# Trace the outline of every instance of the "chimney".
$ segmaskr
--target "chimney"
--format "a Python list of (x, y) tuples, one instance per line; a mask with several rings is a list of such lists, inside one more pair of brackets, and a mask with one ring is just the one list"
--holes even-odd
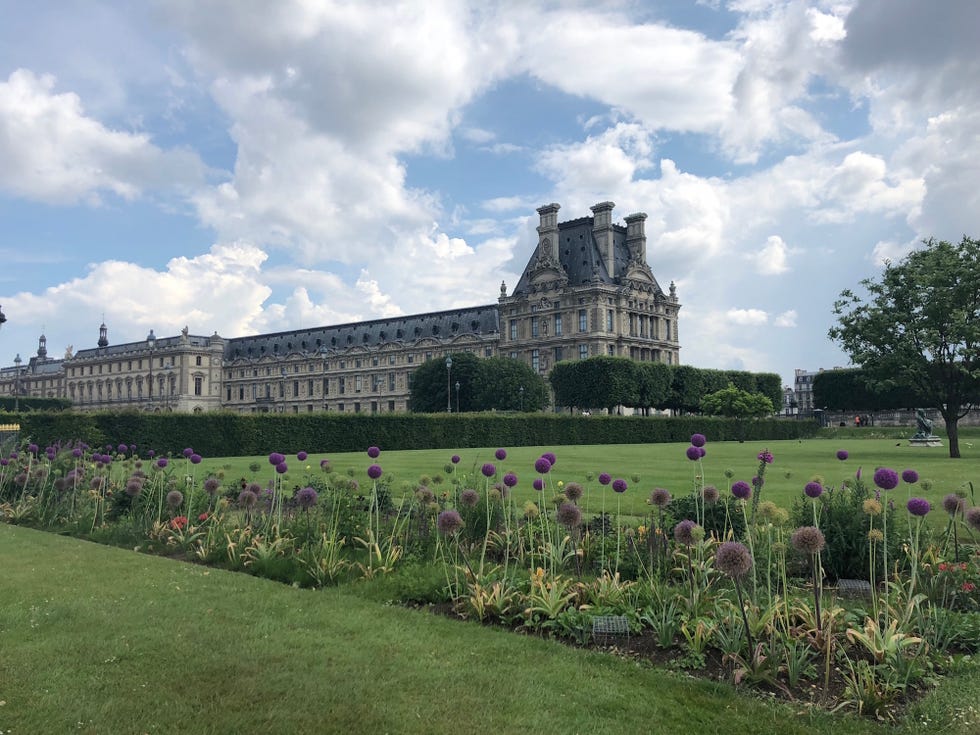
[(537, 231), (539, 235), (538, 260), (553, 261), (558, 262), (559, 234), (557, 216), (560, 206), (557, 202), (541, 206), (537, 210), (540, 217), (540, 221)]
[(607, 272), (610, 278), (615, 278), (615, 253), (612, 223), (612, 211), (615, 205), (613, 202), (607, 201), (594, 205), (591, 209), (594, 218), (593, 225), (593, 233), (601, 256), (606, 265)]
[(647, 263), (646, 256), (645, 220), (648, 216), (644, 213), (636, 213), (626, 216), (625, 220), (627, 227), (627, 249), (633, 259), (645, 264)]

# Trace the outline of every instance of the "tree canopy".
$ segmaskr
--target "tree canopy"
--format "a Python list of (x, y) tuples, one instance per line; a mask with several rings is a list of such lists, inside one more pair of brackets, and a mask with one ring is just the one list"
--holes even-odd
[(539, 411), (548, 405), (549, 396), (546, 381), (523, 362), (507, 358), (482, 359), (468, 352), (451, 353), (452, 365), (448, 371), (444, 357), (428, 360), (417, 368), (412, 375), (409, 403), (409, 411), (430, 413), (445, 412), (450, 404), (454, 412), (464, 412), (498, 410), (512, 410)]
[(931, 239), (896, 264), (888, 262), (880, 278), (860, 281), (868, 296), (861, 297), (848, 289), (842, 292), (833, 309), (839, 323), (828, 332), (830, 337), (841, 344), (854, 363), (865, 369), (876, 387), (914, 391), (927, 406), (939, 409), (946, 423), (950, 457), (959, 457), (958, 422), (980, 398), (980, 241), (965, 237), (957, 244)]
[(775, 411), (772, 401), (762, 393), (748, 392), (730, 383), (728, 387), (706, 396), (701, 400), (701, 408), (704, 413), (710, 415), (717, 415), (740, 419), (759, 418), (770, 415)]

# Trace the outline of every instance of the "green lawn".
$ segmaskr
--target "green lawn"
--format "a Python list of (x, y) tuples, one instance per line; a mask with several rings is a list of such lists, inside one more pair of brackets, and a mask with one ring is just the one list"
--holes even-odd
[[(852, 734), (896, 731), (866, 720), (816, 713), (715, 684), (653, 669), (615, 657), (439, 617), (423, 611), (384, 606), (339, 588), (316, 592), (12, 526), (0, 525), (0, 725), (2, 733), (475, 733), (693, 733)], [(960, 677), (945, 684), (912, 712), (903, 732), (926, 732), (941, 724), (948, 733), (977, 733), (979, 726), (980, 676)]]

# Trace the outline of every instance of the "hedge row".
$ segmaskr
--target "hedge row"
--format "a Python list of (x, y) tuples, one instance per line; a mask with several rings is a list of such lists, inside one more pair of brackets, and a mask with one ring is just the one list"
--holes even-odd
[(45, 446), (56, 442), (79, 439), (93, 446), (123, 443), (167, 453), (176, 453), (189, 446), (205, 456), (237, 456), (260, 455), (275, 451), (287, 453), (360, 451), (373, 444), (389, 450), (468, 447), (687, 442), (693, 433), (705, 433), (712, 441), (797, 439), (816, 435), (818, 428), (817, 422), (773, 419), (740, 423), (731, 419), (692, 416), (672, 417), (591, 417), (545, 414), (521, 415), (479, 414), (445, 415), (403, 414), (372, 415), (327, 413), (296, 415), (244, 415), (229, 413), (185, 414), (93, 413), (32, 413), (24, 414), (0, 414), (0, 423), (21, 423), (21, 437)]

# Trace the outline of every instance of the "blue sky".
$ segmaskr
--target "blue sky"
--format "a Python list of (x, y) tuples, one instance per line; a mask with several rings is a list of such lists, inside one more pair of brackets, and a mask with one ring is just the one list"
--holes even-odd
[(617, 221), (633, 211), (647, 212), (648, 259), (661, 284), (677, 283), (683, 361), (696, 366), (778, 372), (791, 384), (793, 369), (843, 366), (848, 360), (826, 337), (836, 296), (930, 236), (954, 240), (980, 232), (980, 51), (971, 34), (980, 24), (980, 4), (967, 0), (930, 4), (910, 0), (635, 2), (264, 2), (169, 0), (157, 3), (74, 1), (27, 3), (0, 0), (0, 303), (9, 320), (0, 332), (0, 365), (33, 355), (43, 329), (51, 355), (94, 345), (104, 318), (113, 344), (180, 331), (234, 336), (494, 302), (502, 279), (512, 288), (534, 248), (537, 205), (558, 201), (562, 220), (587, 216), (592, 203), (614, 200)]

